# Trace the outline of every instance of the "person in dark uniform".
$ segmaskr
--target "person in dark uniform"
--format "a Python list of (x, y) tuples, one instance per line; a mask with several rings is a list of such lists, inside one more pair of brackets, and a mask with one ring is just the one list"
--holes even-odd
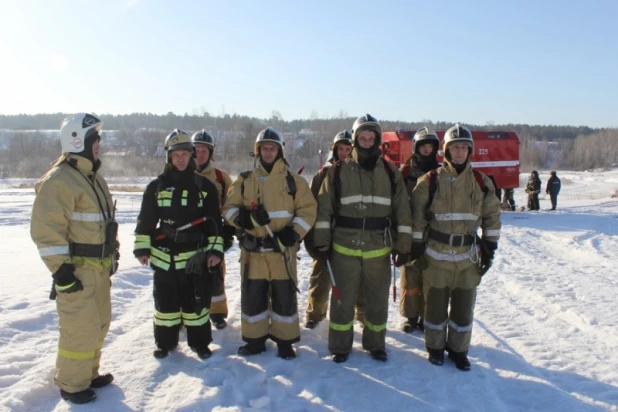
[(212, 353), (208, 346), (212, 340), (209, 310), (215, 276), (203, 268), (214, 268), (220, 264), (223, 254), (222, 222), (217, 189), (209, 180), (195, 172), (194, 148), (190, 135), (177, 129), (166, 137), (165, 148), (167, 152), (164, 172), (146, 187), (135, 233), (134, 255), (143, 266), (149, 263), (154, 270), (154, 299), (155, 303), (154, 326), (154, 335), (157, 348), (154, 352), (155, 358), (165, 358), (178, 345), (180, 325), (186, 326), (188, 346), (202, 359), (210, 357)]

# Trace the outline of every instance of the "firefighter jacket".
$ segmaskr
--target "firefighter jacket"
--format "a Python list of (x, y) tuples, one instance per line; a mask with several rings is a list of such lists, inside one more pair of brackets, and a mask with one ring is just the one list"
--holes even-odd
[(35, 185), (36, 196), (32, 210), (31, 229), (31, 237), (37, 246), (40, 256), (50, 272), (54, 273), (65, 263), (77, 266), (90, 266), (97, 269), (109, 271), (112, 263), (111, 252), (108, 256), (95, 257), (72, 256), (71, 250), (72, 244), (105, 245), (106, 224), (112, 220), (113, 212), (112, 196), (104, 179), (96, 173), (90, 160), (76, 154), (64, 153), (52, 166), (51, 170), (46, 173)]
[[(311, 191), (317, 202), (317, 200), (320, 189), (328, 168), (332, 166), (332, 162), (327, 162), (321, 169), (316, 172), (312, 179), (310, 186)], [(305, 244), (305, 248), (307, 252), (313, 259), (317, 259), (317, 256), (315, 252), (314, 233), (313, 228), (306, 236), (304, 240)]]
[[(430, 264), (451, 270), (462, 270), (478, 262), (479, 256), (477, 242), (462, 246), (463, 238), (455, 235), (464, 235), (475, 236), (479, 227), (482, 228), (482, 239), (498, 243), (501, 228), (499, 200), (495, 195), (493, 183), (485, 174), (480, 174), (486, 189), (485, 193), (476, 179), (469, 161), (463, 171), (459, 175), (450, 162), (446, 160), (438, 170), (435, 179), (435, 190), (433, 199), (429, 206), (430, 192), (430, 172), (421, 177), (413, 191), (411, 199), (413, 214), (413, 242), (426, 242), (425, 254)], [(427, 235), (430, 228), (450, 238), (449, 244), (438, 241)]]
[[(210, 182), (214, 184), (217, 190), (218, 194), (220, 209), (222, 210), (227, 198), (227, 193), (232, 184), (232, 180), (229, 174), (223, 170), (217, 169), (213, 166), (212, 161), (209, 161), (207, 166), (199, 172), (202, 176), (206, 177)], [(224, 223), (222, 235), (225, 242), (229, 243), (227, 247), (231, 247), (233, 243), (233, 236), (237, 230), (233, 227)]]
[[(344, 255), (360, 257), (364, 259), (381, 257), (389, 254), (394, 247), (397, 251), (406, 252), (411, 249), (411, 215), (408, 195), (400, 172), (396, 167), (380, 158), (372, 170), (363, 170), (357, 160), (357, 153), (354, 149), (351, 156), (328, 169), (318, 196), (318, 219), (314, 229), (315, 233), (314, 238), (316, 247), (329, 247)], [(382, 230), (368, 230), (338, 226), (337, 219), (341, 217), (353, 218), (355, 222), (361, 222), (369, 218), (386, 218), (388, 222)], [(385, 169), (385, 165), (391, 169), (393, 182)], [(338, 179), (333, 173), (338, 169)]]
[[(306, 181), (296, 173), (290, 172), (282, 159), (278, 159), (273, 166), (269, 174), (261, 165), (249, 173), (242, 173), (231, 186), (228, 192), (228, 197), (223, 210), (224, 217), (227, 222), (236, 227), (240, 227), (234, 222), (242, 207), (250, 209), (252, 201), (258, 204), (263, 204), (271, 220), (269, 226), (274, 233), (280, 231), (286, 226), (292, 224), (300, 239), (306, 235), (316, 220), (316, 202)], [(269, 237), (266, 227), (256, 227), (246, 232), (251, 235), (257, 237)], [(292, 196), (288, 182), (288, 175), (295, 181), (296, 191)]]
[[(231, 186), (232, 180), (229, 174), (222, 170), (214, 168), (212, 161), (210, 161), (206, 167), (200, 172), (201, 175), (207, 178), (210, 182), (214, 184), (219, 195), (220, 207), (222, 209), (224, 204), (227, 197), (227, 191)], [(217, 174), (217, 169), (219, 171)]]
[[(223, 258), (223, 240), (221, 236), (222, 229), (219, 205), (218, 193), (215, 187), (209, 180), (189, 169), (181, 172), (170, 168), (150, 183), (145, 190), (135, 232), (134, 256), (149, 256), (152, 268), (168, 271), (184, 269), (188, 260), (198, 251), (206, 251)], [(203, 217), (209, 219), (179, 232), (177, 238), (173, 239), (168, 235), (157, 239), (167, 228), (174, 230)]]
[(423, 170), (416, 160), (414, 154), (405, 165), (401, 169), (403, 179), (409, 196), (411, 196), (413, 190), (417, 183), (418, 179), (431, 169), (436, 168), (440, 166), (437, 162), (428, 170)]

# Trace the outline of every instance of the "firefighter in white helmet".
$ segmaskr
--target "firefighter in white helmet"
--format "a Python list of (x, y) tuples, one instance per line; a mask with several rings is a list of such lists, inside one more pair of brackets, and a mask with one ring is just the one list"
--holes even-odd
[(79, 404), (93, 400), (97, 396), (92, 388), (100, 388), (112, 382), (112, 374), (99, 375), (99, 366), (104, 339), (109, 329), (111, 318), (110, 287), (110, 277), (117, 268), (115, 262), (118, 256), (117, 225), (114, 220), (114, 207), (111, 194), (105, 180), (98, 172), (101, 166), (99, 158), (102, 122), (97, 116), (86, 113), (79, 113), (68, 117), (62, 122), (60, 136), (62, 155), (53, 163), (52, 168), (35, 185), (36, 196), (32, 210), (31, 235), (46, 266), (52, 274), (54, 286), (50, 298), (55, 298), (57, 307), (59, 323), (59, 338), (54, 381), (59, 388), (62, 399)]
[(223, 212), (225, 220), (230, 224), (245, 231), (240, 240), (241, 252), (241, 278), (242, 339), (247, 343), (238, 349), (239, 354), (245, 356), (255, 355), (265, 351), (268, 337), (277, 343), (279, 357), (288, 360), (296, 357), (292, 344), (300, 340), (300, 327), (298, 314), (296, 257), (300, 241), (313, 226), (316, 216), (316, 202), (305, 179), (290, 171), (284, 156), (282, 135), (269, 126), (258, 134), (253, 151), (260, 164), (253, 170), (241, 173), (230, 188)]
[[(424, 325), (425, 343), (428, 353), (428, 360), (435, 365), (443, 365), (445, 349), (459, 370), (468, 371), (471, 366), (467, 356), (471, 338), (477, 285), (491, 266), (498, 243), (501, 228), (499, 200), (494, 194), (494, 187), (491, 179), (471, 167), (470, 156), (475, 152), (471, 130), (457, 124), (446, 131), (443, 144), (444, 163), (441, 167), (422, 176), (413, 191), (411, 199), (413, 214), (413, 242), (411, 260), (423, 259), (423, 290), (426, 303)], [(481, 238), (477, 234), (479, 227), (482, 231)]]

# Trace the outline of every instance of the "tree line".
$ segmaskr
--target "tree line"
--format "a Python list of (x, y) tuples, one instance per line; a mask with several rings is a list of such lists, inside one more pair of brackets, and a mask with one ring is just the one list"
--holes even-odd
[[(271, 126), (284, 133), (286, 142), (286, 156), (294, 169), (306, 165), (309, 172), (319, 167), (318, 154), (320, 150), (326, 152), (335, 134), (344, 129), (350, 129), (356, 118), (342, 111), (334, 118), (319, 118), (315, 111), (308, 119), (285, 120), (280, 112), (273, 110), (270, 118), (264, 119), (234, 114), (211, 115), (207, 112), (179, 115), (170, 112), (164, 115), (148, 113), (138, 113), (118, 115), (100, 114), (104, 122), (104, 131), (114, 130), (115, 144), (103, 143), (106, 175), (151, 175), (160, 173), (162, 166), (162, 158), (157, 156), (167, 133), (176, 127), (189, 132), (205, 129), (214, 135), (217, 143), (215, 159), (226, 163), (223, 167), (235, 173), (251, 167), (253, 161), (249, 156), (258, 132), (267, 126)], [(514, 124), (498, 125), (488, 122), (484, 125), (460, 123), (474, 130), (498, 130), (515, 131), (521, 139), (520, 159), (522, 172), (538, 168), (555, 168), (581, 170), (593, 168), (608, 168), (618, 162), (618, 129), (597, 129), (584, 126), (569, 126)], [(57, 130), (67, 113), (48, 114), (0, 115), (0, 130), (11, 130), (10, 142), (0, 152), (0, 177), (38, 177), (48, 169), (50, 162), (57, 157), (60, 151), (59, 142), (46, 136), (41, 130)], [(380, 120), (383, 130), (417, 129), (426, 126), (436, 129), (446, 129), (456, 122), (423, 120), (415, 122)], [(299, 133), (304, 130), (311, 130), (311, 136), (303, 136)]]

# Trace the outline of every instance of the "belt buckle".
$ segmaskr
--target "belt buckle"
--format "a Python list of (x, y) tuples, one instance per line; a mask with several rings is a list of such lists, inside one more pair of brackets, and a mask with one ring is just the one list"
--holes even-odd
[[(463, 247), (464, 245), (464, 235), (462, 234), (450, 234), (449, 239), (449, 245), (453, 247)], [(454, 244), (454, 239), (460, 239), (459, 245)]]
[(271, 239), (266, 237), (262, 237), (260, 238), (256, 238), (258, 242), (258, 249), (259, 253), (269, 252), (274, 251), (274, 248), (265, 246)]

